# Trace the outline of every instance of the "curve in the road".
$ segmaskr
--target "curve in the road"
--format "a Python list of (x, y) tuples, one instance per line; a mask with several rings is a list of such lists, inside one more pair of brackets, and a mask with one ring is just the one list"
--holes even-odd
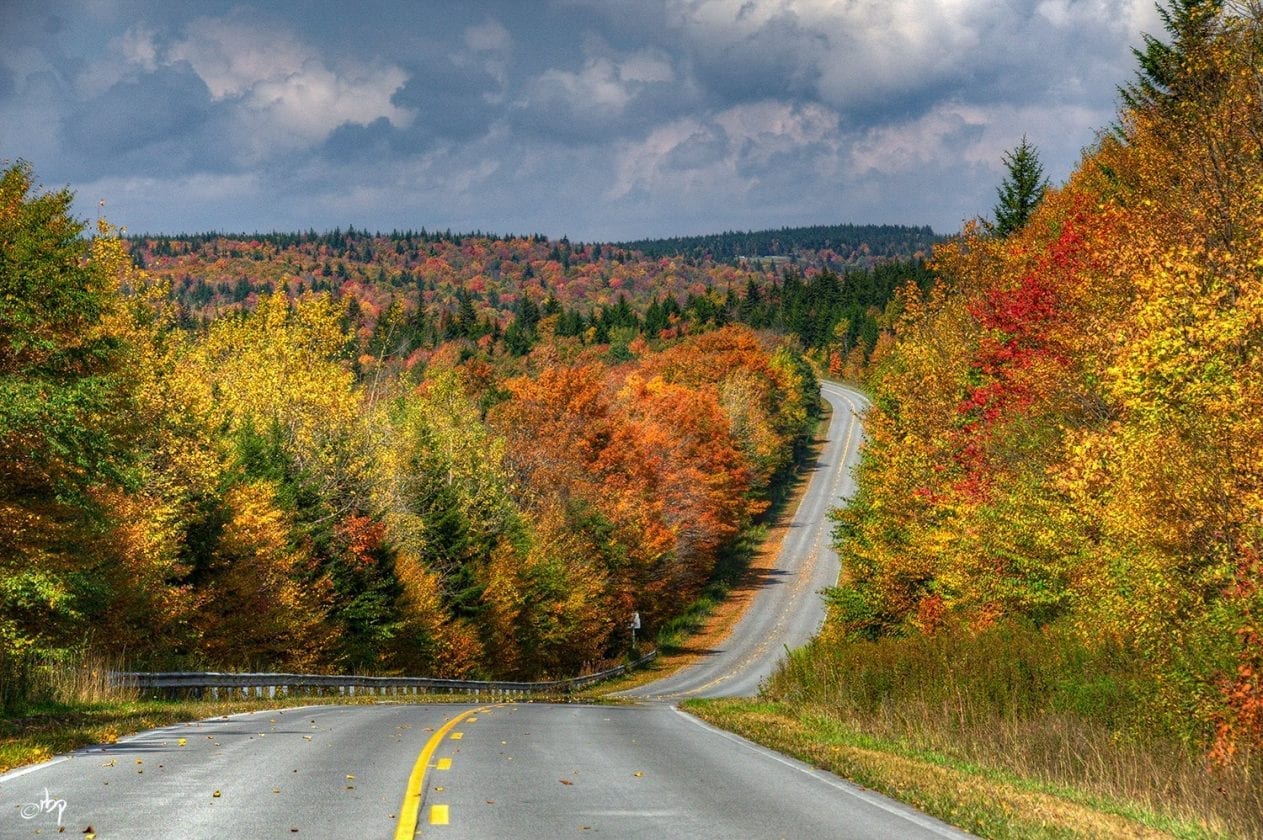
[(854, 472), (863, 436), (862, 415), (870, 403), (860, 391), (838, 384), (824, 383), (820, 391), (833, 410), (825, 445), (812, 472), (809, 485), (791, 521), (767, 585), (758, 591), (744, 614), (721, 647), (696, 664), (663, 679), (613, 696), (628, 698), (675, 700), (689, 697), (756, 696), (760, 682), (771, 674), (784, 651), (804, 645), (817, 633), (826, 613), (819, 589), (836, 584), (840, 565), (832, 544), (829, 511), (850, 498), (855, 491)]

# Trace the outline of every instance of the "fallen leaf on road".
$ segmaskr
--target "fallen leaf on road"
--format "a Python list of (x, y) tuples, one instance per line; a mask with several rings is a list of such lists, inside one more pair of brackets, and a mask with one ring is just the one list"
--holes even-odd
[(644, 773), (641, 771), (637, 771), (632, 774), (636, 777), (639, 778), (644, 776)]
[(112, 767), (116, 766), (116, 759), (111, 759), (110, 761), (102, 765), (104, 767)]
[(559, 780), (561, 784), (569, 786), (573, 785), (573, 781), (565, 779), (560, 779), (562, 780)]
[(187, 742), (187, 738), (179, 738), (177, 742), (178, 746), (182, 747), (186, 746)]
[(214, 790), (212, 796), (214, 798), (220, 798), (221, 796), (221, 791), (219, 790)]
[(355, 775), (353, 774), (346, 774), (346, 779), (349, 780), (353, 780), (355, 779)]
[(312, 741), (312, 736), (307, 735), (303, 735), (303, 739), (307, 741)]

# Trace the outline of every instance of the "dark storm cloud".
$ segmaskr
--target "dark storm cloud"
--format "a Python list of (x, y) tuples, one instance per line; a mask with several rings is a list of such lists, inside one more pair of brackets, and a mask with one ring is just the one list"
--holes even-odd
[(404, 64), (409, 80), (392, 96), (392, 102), (401, 107), (416, 110), (417, 116), (410, 133), (416, 138), (442, 138), (454, 140), (464, 140), (484, 134), (503, 109), (493, 101), (502, 94), (502, 83), (486, 64), (469, 61), (459, 64), (451, 56), (439, 56), (426, 64)]

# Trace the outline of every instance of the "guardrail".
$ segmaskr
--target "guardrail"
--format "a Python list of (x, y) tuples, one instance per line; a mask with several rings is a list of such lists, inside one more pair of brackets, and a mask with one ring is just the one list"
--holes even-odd
[(457, 694), (491, 698), (508, 698), (535, 695), (569, 694), (584, 687), (621, 675), (653, 661), (658, 656), (655, 649), (630, 663), (595, 673), (559, 680), (529, 682), (464, 680), (417, 677), (388, 677), (275, 673), (151, 672), (111, 672), (111, 679), (117, 685), (135, 687), (145, 692), (153, 691), (169, 696), (209, 696), (214, 699), (231, 697), (324, 696), (407, 696), (433, 694)]

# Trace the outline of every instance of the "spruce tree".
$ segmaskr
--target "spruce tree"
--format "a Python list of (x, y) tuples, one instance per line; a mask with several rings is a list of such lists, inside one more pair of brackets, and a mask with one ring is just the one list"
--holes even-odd
[(1189, 88), (1195, 88), (1197, 75), (1187, 65), (1187, 58), (1209, 40), (1216, 30), (1224, 5), (1223, 0), (1169, 0), (1166, 6), (1158, 5), (1158, 13), (1171, 40), (1168, 44), (1149, 34), (1143, 34), (1144, 48), (1132, 50), (1139, 64), (1136, 80), (1119, 90), (1124, 103), (1130, 109), (1141, 109), (1152, 106), (1164, 107), (1192, 92)]
[(1004, 160), (1008, 173), (997, 190), (999, 202), (993, 210), (995, 217), (994, 229), (997, 235), (1005, 237), (1024, 226), (1031, 214), (1041, 201), (1048, 184), (1035, 147), (1023, 136), (1021, 142), (1013, 151), (1005, 153)]

